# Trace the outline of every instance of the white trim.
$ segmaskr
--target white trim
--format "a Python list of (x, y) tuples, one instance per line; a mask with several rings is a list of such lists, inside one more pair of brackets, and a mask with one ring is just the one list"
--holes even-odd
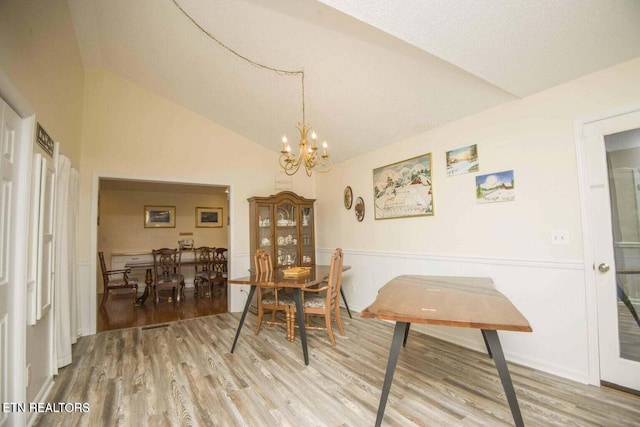
[[(498, 257), (481, 257), (470, 255), (455, 255), (437, 254), (417, 253), (395, 252), (387, 251), (383, 252), (375, 251), (351, 250), (342, 248), (344, 253), (370, 257), (373, 257), (415, 260), (457, 262), (492, 265), (538, 268), (544, 269), (579, 270), (583, 269), (583, 260), (563, 260), (551, 259), (545, 260), (508, 258)], [(335, 248), (317, 248), (317, 253), (328, 254), (332, 254)]]

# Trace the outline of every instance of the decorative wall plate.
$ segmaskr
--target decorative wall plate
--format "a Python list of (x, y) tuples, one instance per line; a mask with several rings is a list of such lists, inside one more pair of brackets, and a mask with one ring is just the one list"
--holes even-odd
[(344, 205), (347, 210), (351, 208), (353, 200), (353, 196), (351, 187), (347, 186), (344, 190)]
[(359, 196), (356, 200), (355, 209), (354, 207), (356, 217), (358, 221), (359, 222), (360, 222), (364, 219), (365, 213), (365, 207), (363, 199)]

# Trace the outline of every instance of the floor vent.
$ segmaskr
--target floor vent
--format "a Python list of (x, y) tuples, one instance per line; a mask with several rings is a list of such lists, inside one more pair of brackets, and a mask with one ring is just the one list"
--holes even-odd
[(157, 324), (159, 325), (154, 325), (146, 326), (141, 328), (143, 331), (146, 330), (161, 328), (164, 328), (169, 326), (169, 324)]

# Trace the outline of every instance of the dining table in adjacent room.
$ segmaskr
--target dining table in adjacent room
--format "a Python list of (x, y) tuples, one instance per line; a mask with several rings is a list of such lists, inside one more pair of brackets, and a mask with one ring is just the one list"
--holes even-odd
[[(142, 295), (136, 299), (136, 304), (142, 306), (150, 294), (154, 280), (152, 271), (154, 264), (153, 260), (146, 260), (144, 261), (135, 261), (129, 262), (124, 265), (125, 269), (132, 270), (145, 270), (145, 287)], [(207, 263), (203, 261), (194, 259), (182, 261), (181, 259), (180, 264), (187, 267), (201, 266)], [(212, 261), (212, 264), (226, 264), (228, 261)]]
[[(265, 288), (284, 288), (291, 289), (296, 306), (296, 319), (299, 331), (305, 365), (309, 364), (308, 352), (302, 298), (302, 291), (306, 288), (313, 287), (319, 285), (328, 279), (330, 269), (330, 265), (313, 265), (308, 268), (309, 273), (295, 277), (286, 277), (286, 269), (277, 269), (266, 273), (258, 274), (251, 271), (249, 276), (232, 279), (228, 279), (228, 284), (245, 285), (250, 285), (249, 293), (245, 305), (235, 336), (231, 350), (232, 354), (234, 351), (248, 311), (251, 305), (255, 291), (258, 286)], [(343, 272), (348, 270), (352, 267), (343, 265), (342, 270)], [(343, 299), (346, 305), (346, 300), (342, 294)]]
[(503, 386), (516, 426), (524, 426), (517, 399), (497, 332), (498, 330), (524, 332), (532, 332), (528, 321), (504, 294), (497, 291), (491, 278), (479, 277), (402, 275), (390, 280), (380, 289), (374, 302), (360, 313), (362, 317), (396, 322), (375, 425), (380, 427), (401, 347), (406, 346), (410, 324), (415, 323), (480, 329), (489, 354), (493, 358)]

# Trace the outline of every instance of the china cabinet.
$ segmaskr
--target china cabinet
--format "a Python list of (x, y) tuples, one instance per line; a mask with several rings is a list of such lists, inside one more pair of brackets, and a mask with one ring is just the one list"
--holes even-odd
[[(261, 248), (270, 252), (274, 263), (274, 268), (285, 268), (293, 266), (315, 265), (314, 210), (315, 199), (307, 199), (289, 191), (284, 191), (268, 197), (252, 197), (248, 199), (250, 206), (250, 250), (253, 255), (257, 249)], [(251, 268), (253, 269), (253, 256), (251, 256)]]

